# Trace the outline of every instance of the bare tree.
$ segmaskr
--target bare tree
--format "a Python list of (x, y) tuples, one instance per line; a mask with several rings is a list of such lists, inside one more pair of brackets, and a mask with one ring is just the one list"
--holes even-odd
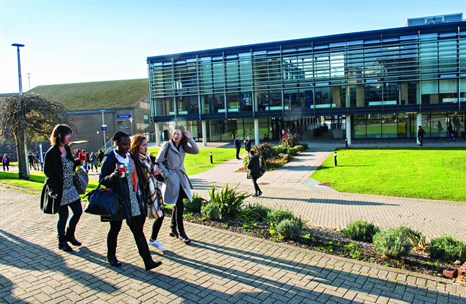
[(22, 96), (16, 96), (8, 97), (0, 101), (0, 139), (7, 139), (11, 137), (15, 139), (18, 161), (19, 177), (25, 179), (29, 179), (29, 172), (27, 164), (27, 143), (42, 138), (46, 138), (50, 133), (54, 125), (58, 123), (66, 123), (65, 109), (61, 103), (50, 101), (35, 94), (25, 94)]

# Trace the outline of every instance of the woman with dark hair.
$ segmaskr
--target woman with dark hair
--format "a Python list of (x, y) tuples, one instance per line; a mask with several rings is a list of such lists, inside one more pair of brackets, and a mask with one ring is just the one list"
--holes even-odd
[[(157, 156), (156, 161), (159, 166), (161, 173), (165, 180), (163, 187), (162, 185), (163, 198), (164, 204), (174, 205), (170, 227), (171, 229), (170, 236), (178, 238), (188, 245), (191, 241), (186, 234), (183, 223), (183, 218), (184, 206), (183, 199), (186, 198), (192, 202), (192, 196), (191, 192), (192, 186), (186, 173), (184, 166), (185, 153), (194, 154), (199, 154), (199, 148), (191, 136), (191, 133), (180, 126), (175, 125), (172, 130), (170, 141), (164, 142)], [(162, 163), (166, 160), (166, 166)]]
[(120, 214), (116, 218), (102, 217), (102, 221), (106, 221), (110, 222), (110, 228), (107, 238), (107, 259), (112, 266), (120, 267), (122, 265), (116, 257), (117, 240), (119, 232), (121, 228), (123, 219), (125, 219), (132, 233), (136, 243), (138, 251), (144, 262), (146, 271), (152, 269), (161, 265), (161, 262), (153, 262), (143, 231), (146, 213), (146, 199), (144, 191), (143, 178), (143, 174), (138, 166), (135, 165), (138, 160), (136, 156), (129, 152), (130, 144), (130, 136), (122, 132), (117, 132), (113, 138), (116, 148), (110, 150), (105, 156), (103, 160), (99, 179), (102, 184), (110, 188), (121, 197)]
[(249, 170), (250, 178), (252, 179), (254, 188), (255, 194), (251, 195), (254, 197), (262, 196), (262, 192), (257, 183), (257, 178), (258, 180), (261, 176), (260, 169), (261, 166), (259, 157), (255, 155), (255, 151), (253, 150), (249, 150), (250, 158), (247, 167)]
[[(45, 184), (48, 185), (48, 193), (43, 195), (48, 195), (55, 201), (53, 213), (58, 213), (57, 231), (59, 243), (58, 248), (64, 251), (74, 251), (67, 243), (77, 246), (82, 245), (75, 237), (76, 226), (82, 214), (82, 208), (79, 195), (76, 188), (73, 183), (73, 173), (76, 166), (80, 165), (80, 161), (73, 158), (69, 145), (72, 138), (72, 130), (68, 125), (60, 124), (55, 126), (50, 137), (51, 148), (46, 152), (44, 163)], [(69, 213), (68, 207), (72, 210), (73, 216), (68, 220)], [(65, 233), (66, 222), (68, 221), (68, 225)]]
[(160, 197), (158, 201), (159, 184), (154, 176), (160, 173), (160, 170), (153, 163), (150, 157), (147, 153), (148, 142), (146, 137), (140, 134), (135, 134), (131, 139), (130, 152), (138, 156), (139, 160), (136, 164), (138, 165), (143, 173), (144, 187), (144, 191), (146, 195), (148, 204), (156, 204), (157, 209), (160, 213), (153, 223), (151, 236), (147, 244), (154, 247), (164, 252), (165, 248), (157, 238), (164, 219), (163, 207), (160, 203), (164, 201)]

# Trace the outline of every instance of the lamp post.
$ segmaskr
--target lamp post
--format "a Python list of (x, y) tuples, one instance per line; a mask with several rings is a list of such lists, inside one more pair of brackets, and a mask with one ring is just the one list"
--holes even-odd
[[(18, 128), (16, 136), (16, 148), (17, 152), (18, 164), (19, 177), (25, 179), (29, 179), (29, 169), (27, 163), (27, 146), (26, 133), (24, 123), (22, 127)], [(17, 48), (18, 73), (19, 87), (19, 97), (18, 102), (22, 104), (22, 82), (21, 73), (20, 52), (20, 48), (26, 45), (15, 43), (11, 45)]]
[(18, 71), (19, 89), (19, 96), (22, 96), (22, 84), (21, 71), (20, 54), (20, 47), (24, 47), (26, 45), (22, 44), (15, 43), (11, 46), (17, 47)]
[(104, 147), (105, 152), (106, 150), (106, 133), (107, 125), (105, 125), (104, 118), (104, 114), (105, 110), (101, 110), (102, 118), (102, 127), (103, 135)]

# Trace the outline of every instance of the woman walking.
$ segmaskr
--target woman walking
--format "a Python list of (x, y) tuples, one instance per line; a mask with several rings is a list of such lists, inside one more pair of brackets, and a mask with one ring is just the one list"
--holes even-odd
[[(43, 195), (48, 195), (55, 201), (53, 213), (58, 213), (57, 231), (58, 237), (58, 249), (69, 252), (74, 250), (68, 244), (68, 242), (76, 246), (82, 245), (75, 237), (75, 232), (77, 224), (82, 214), (82, 208), (79, 195), (76, 188), (73, 183), (73, 173), (76, 166), (80, 165), (79, 159), (74, 159), (69, 147), (72, 137), (72, 130), (68, 125), (60, 124), (55, 126), (50, 137), (51, 148), (46, 152), (44, 164), (45, 185), (48, 185), (48, 192)], [(70, 208), (73, 214), (68, 221)], [(65, 233), (67, 222), (68, 226)]]
[(261, 177), (260, 166), (260, 161), (259, 157), (255, 155), (255, 151), (253, 150), (249, 150), (250, 158), (247, 166), (250, 171), (249, 173), (251, 178), (253, 182), (255, 192), (256, 193), (251, 196), (256, 197), (257, 197), (263, 194), (259, 187), (257, 183), (257, 179)]
[(148, 245), (152, 246), (164, 252), (165, 248), (157, 238), (164, 219), (163, 206), (158, 204), (163, 200), (157, 201), (157, 191), (160, 191), (158, 183), (154, 175), (159, 174), (161, 170), (155, 169), (150, 157), (147, 153), (147, 148), (148, 142), (146, 137), (140, 134), (136, 134), (131, 139), (130, 152), (138, 156), (139, 160), (136, 165), (140, 167), (142, 174), (144, 187), (143, 190), (147, 198), (147, 204), (156, 204), (156, 207), (160, 214), (155, 220), (152, 227), (152, 232)]
[[(184, 161), (186, 153), (193, 154), (199, 154), (199, 148), (192, 138), (191, 133), (180, 126), (175, 125), (172, 130), (170, 141), (164, 142), (157, 156), (156, 161), (158, 163), (161, 173), (165, 180), (163, 187), (162, 185), (163, 199), (164, 203), (174, 205), (173, 215), (172, 213), (170, 228), (171, 228), (170, 236), (178, 238), (188, 245), (191, 241), (185, 231), (183, 221), (184, 204), (182, 199), (186, 198), (192, 202), (192, 195), (191, 191), (192, 187), (184, 167)], [(164, 164), (164, 159), (167, 162)]]
[(107, 238), (107, 259), (112, 266), (120, 267), (122, 265), (116, 257), (117, 239), (122, 225), (123, 219), (125, 219), (132, 233), (138, 249), (138, 251), (144, 262), (146, 271), (152, 269), (161, 265), (161, 262), (153, 262), (143, 231), (146, 213), (146, 199), (143, 190), (143, 176), (141, 170), (134, 164), (138, 161), (137, 157), (129, 152), (130, 144), (130, 137), (125, 133), (121, 132), (117, 132), (113, 138), (116, 147), (107, 153), (103, 161), (99, 180), (104, 185), (110, 188), (120, 196), (121, 202), (120, 214), (116, 218), (102, 217), (102, 221), (110, 221), (110, 228)]

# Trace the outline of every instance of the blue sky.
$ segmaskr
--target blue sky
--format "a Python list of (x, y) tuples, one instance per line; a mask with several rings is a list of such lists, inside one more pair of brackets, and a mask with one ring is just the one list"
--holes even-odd
[(151, 56), (222, 47), (327, 35), (404, 26), (407, 18), (457, 13), (466, 14), (466, 0), (439, 0), (433, 1), (403, 0), (329, 0), (325, 1), (303, 0), (202, 0), (130, 0), (125, 1), (111, 0), (28, 0), (0, 0), (0, 93), (18, 92), (17, 60), (16, 50), (11, 43), (21, 43), (27, 45), (21, 49), (21, 59), (23, 83), (23, 92), (35, 86), (53, 84), (143, 78), (147, 77), (146, 57)]

